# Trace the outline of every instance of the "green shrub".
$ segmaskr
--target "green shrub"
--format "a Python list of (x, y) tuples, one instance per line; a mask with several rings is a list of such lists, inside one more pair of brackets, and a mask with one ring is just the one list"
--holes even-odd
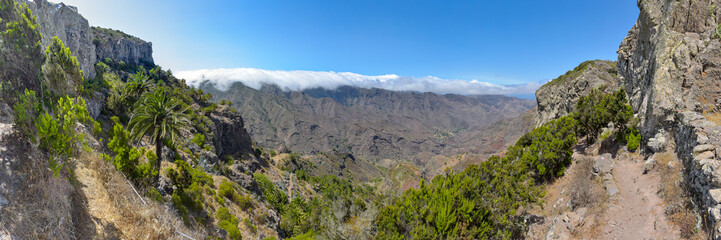
[(148, 189), (145, 194), (145, 196), (149, 198), (158, 202), (163, 202), (162, 196), (157, 189), (153, 188), (148, 188)]
[[(112, 161), (114, 166), (125, 175), (128, 179), (141, 186), (149, 186), (152, 181), (158, 174), (158, 170), (153, 167), (157, 160), (155, 153), (151, 151), (147, 151), (143, 148), (139, 149), (131, 145), (130, 137), (130, 133), (121, 125), (118, 117), (112, 117), (111, 119), (115, 124), (112, 131), (112, 138), (107, 147), (115, 154)], [(141, 164), (140, 161), (144, 155), (147, 160), (148, 161)]]
[(548, 180), (563, 175), (566, 166), (572, 162), (572, 148), (577, 142), (575, 135), (576, 122), (573, 117), (566, 116), (547, 123), (533, 130), (520, 138), (515, 145), (508, 149), (507, 155), (511, 158), (520, 158), (521, 162), (531, 169), (537, 180)]
[(237, 190), (239, 187), (235, 183), (224, 181), (219, 186), (218, 194), (223, 197), (227, 198), (239, 205), (243, 210), (247, 210), (249, 208), (253, 207), (252, 199), (250, 197), (239, 194)]
[(45, 92), (52, 100), (67, 96), (78, 96), (82, 91), (84, 79), (82, 70), (80, 70), (79, 64), (76, 58), (58, 37), (53, 37), (45, 52), (46, 56), (46, 60), (42, 68), (44, 80), (43, 83)]
[(270, 203), (281, 215), (284, 211), (285, 204), (288, 204), (288, 198), (286, 194), (278, 189), (264, 174), (260, 173), (255, 173), (253, 176), (259, 187), (261, 191), (263, 196), (269, 204)]
[[(300, 198), (293, 198), (291, 202), (285, 207), (285, 212), (281, 215), (280, 228), (282, 229), (291, 236), (296, 236), (312, 231), (321, 229), (321, 217), (323, 216), (322, 212), (326, 207), (321, 205), (324, 204), (317, 198), (313, 198), (309, 201), (306, 201)], [(343, 219), (339, 219), (339, 221), (343, 221)]]
[(247, 229), (248, 228), (251, 232), (256, 233), (257, 231), (257, 227), (248, 219), (250, 218), (244, 218), (242, 222), (243, 222)]
[(577, 110), (572, 114), (578, 123), (577, 133), (581, 136), (586, 136), (589, 143), (593, 143), (599, 135), (600, 130), (605, 127), (610, 123), (614, 123), (621, 131), (625, 131), (626, 125), (633, 117), (633, 110), (628, 104), (625, 91), (623, 87), (617, 91), (609, 93), (605, 93), (607, 87), (603, 86), (597, 89), (593, 89), (588, 95), (580, 97), (577, 103)]
[(214, 197), (217, 203), (222, 206), (223, 205), (225, 205), (225, 199), (219, 195), (214, 195)]
[(219, 226), (227, 232), (230, 239), (238, 240), (242, 239), (242, 235), (239, 230), (237, 226), (238, 222), (238, 219), (230, 213), (228, 209), (224, 207), (222, 207), (217, 210), (216, 217), (219, 221)]
[(40, 103), (34, 91), (25, 89), (24, 94), (20, 94), (16, 103), (13, 107), (15, 115), (14, 124), (14, 128), (24, 137), (28, 139), (32, 142), (35, 142), (35, 138), (37, 130), (35, 126), (35, 121), (40, 113), (41, 109)]
[(310, 232), (304, 233), (304, 234), (289, 238), (286, 240), (311, 240), (315, 239), (315, 233), (312, 231), (308, 231)]
[(277, 152), (275, 150), (271, 149), (269, 153), (271, 157), (273, 157), (277, 156)]
[(76, 132), (77, 123), (81, 122), (100, 125), (89, 116), (84, 100), (79, 97), (74, 99), (66, 96), (66, 97), (58, 99), (57, 104), (53, 108), (53, 114), (46, 112), (40, 115), (35, 123), (40, 143), (40, 148), (50, 154), (50, 167), (57, 177), (60, 170), (66, 161), (73, 157), (78, 150), (80, 145), (85, 143), (84, 134)]
[[(174, 204), (178, 210), (182, 212), (184, 208), (187, 212), (191, 211), (198, 213), (204, 211), (205, 209), (203, 193), (203, 188), (207, 186), (213, 186), (213, 181), (211, 177), (200, 168), (191, 168), (189, 164), (182, 160), (176, 160), (175, 162), (177, 169), (170, 168), (166, 170), (166, 172), (175, 188), (172, 198)], [(206, 221), (206, 219), (199, 219), (201, 223)]]
[(195, 143), (197, 145), (201, 148), (203, 148), (204, 147), (206, 142), (206, 136), (198, 133), (197, 132), (191, 140), (191, 142)]
[(626, 133), (626, 138), (627, 148), (629, 151), (634, 152), (639, 146), (641, 141), (641, 137), (640, 133), (637, 128), (634, 127), (629, 129), (627, 135)]

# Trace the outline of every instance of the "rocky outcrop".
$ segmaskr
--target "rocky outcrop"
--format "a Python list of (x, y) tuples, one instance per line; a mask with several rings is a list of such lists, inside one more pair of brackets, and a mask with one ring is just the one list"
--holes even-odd
[(152, 43), (140, 39), (117, 30), (96, 27), (92, 27), (93, 41), (98, 60), (109, 58), (116, 61), (122, 61), (125, 63), (139, 65), (150, 66), (154, 65), (152, 54)]
[(618, 89), (620, 80), (616, 71), (616, 66), (615, 62), (609, 61), (596, 60), (594, 61), (586, 61), (567, 73), (545, 84), (536, 91), (536, 97), (538, 108), (536, 119), (536, 126), (539, 126), (546, 122), (556, 119), (569, 113), (575, 110), (578, 99), (593, 90), (605, 84), (611, 90)]
[(670, 129), (674, 124), (674, 114), (679, 110), (716, 110), (721, 99), (721, 90), (718, 83), (721, 73), (721, 42), (714, 35), (721, 16), (721, 11), (715, 6), (721, 6), (720, 1), (703, 0), (699, 1), (684, 0), (672, 1), (650, 0), (642, 0), (637, 2), (640, 12), (638, 20), (621, 44), (618, 53), (618, 68), (623, 80), (631, 104), (640, 119), (642, 137), (646, 139), (653, 137), (660, 128)]
[(52, 37), (56, 36), (71, 50), (72, 54), (76, 57), (83, 72), (86, 78), (92, 78), (96, 74), (94, 66), (96, 59), (95, 47), (92, 43), (92, 34), (88, 22), (83, 16), (78, 13), (77, 8), (60, 3), (59, 4), (51, 3), (46, 0), (34, 0), (33, 2), (21, 1), (17, 2), (25, 2), (37, 18), (37, 22), (40, 27), (40, 31), (43, 37), (42, 44), (44, 49), (51, 43)]
[(236, 157), (243, 157), (249, 154), (252, 154), (252, 142), (250, 136), (244, 127), (244, 122), (242, 117), (239, 113), (221, 105), (220, 109), (215, 111), (210, 114), (210, 119), (215, 123), (213, 143), (217, 154), (221, 159), (229, 155)]

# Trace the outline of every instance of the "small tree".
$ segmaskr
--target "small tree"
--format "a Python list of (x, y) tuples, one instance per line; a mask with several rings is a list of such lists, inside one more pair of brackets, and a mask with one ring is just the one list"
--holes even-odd
[[(186, 112), (187, 108), (181, 110), (181, 103), (176, 99), (168, 96), (164, 90), (158, 89), (159, 90), (145, 94), (138, 104), (127, 127), (131, 130), (131, 137), (137, 142), (146, 135), (150, 137), (152, 144), (155, 144), (155, 150), (157, 157), (156, 168), (159, 173), (162, 159), (162, 146), (164, 141), (168, 141), (173, 144), (181, 134), (181, 130), (189, 128), (191, 124)], [(158, 182), (159, 176), (156, 176), (154, 183)]]

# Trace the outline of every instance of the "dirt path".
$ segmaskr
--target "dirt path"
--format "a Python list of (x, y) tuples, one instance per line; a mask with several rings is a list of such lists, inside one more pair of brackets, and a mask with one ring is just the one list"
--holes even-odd
[(606, 223), (601, 232), (600, 239), (679, 239), (679, 232), (667, 219), (664, 213), (665, 202), (656, 194), (659, 190), (660, 177), (656, 171), (643, 175), (643, 160), (633, 160), (641, 157), (636, 155), (619, 154), (614, 161), (613, 175), (620, 192), (610, 199), (610, 203), (608, 209), (600, 220)]
[(78, 181), (82, 187), (80, 188), (86, 198), (89, 214), (93, 216), (92, 220), (95, 225), (96, 234), (100, 238), (104, 238), (113, 237), (121, 234), (123, 228), (122, 224), (117, 224), (123, 217), (119, 214), (120, 210), (116, 208), (109, 194), (106, 190), (101, 179), (97, 172), (91, 169), (87, 164), (91, 164), (89, 159), (81, 159), (76, 162), (75, 173)]

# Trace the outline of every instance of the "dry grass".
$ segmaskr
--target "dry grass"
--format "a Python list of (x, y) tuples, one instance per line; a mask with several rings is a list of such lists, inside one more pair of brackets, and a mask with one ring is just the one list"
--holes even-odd
[(713, 122), (718, 125), (721, 125), (721, 112), (711, 112), (707, 113), (704, 113), (703, 116), (708, 120)]
[(134, 239), (184, 239), (176, 231), (199, 238), (206, 234), (195, 232), (185, 228), (181, 219), (168, 207), (146, 198), (144, 204), (124, 177), (110, 164), (89, 153), (84, 153), (80, 159), (81, 164), (87, 164), (87, 169), (96, 174), (89, 179), (80, 179), (91, 184), (98, 184), (102, 187), (87, 187), (91, 191), (86, 192), (90, 209), (99, 211), (91, 211), (95, 218), (108, 222), (122, 234), (123, 238)]
[[(576, 160), (574, 171), (569, 174), (569, 180), (567, 185), (569, 200), (574, 209), (587, 208), (586, 219), (597, 219), (605, 213), (609, 199), (603, 187), (601, 178), (593, 173), (594, 160), (589, 157), (582, 157)], [(602, 227), (604, 223), (599, 221), (593, 221), (592, 225), (583, 227), (572, 233), (577, 236), (591, 236), (595, 237), (600, 236)]]
[(570, 191), (570, 200), (575, 209), (585, 207), (590, 209), (604, 202), (605, 202), (606, 194), (598, 179), (593, 172), (594, 161), (590, 158), (585, 157), (578, 160), (576, 163), (578, 165), (576, 170), (570, 177), (569, 187)]
[[(678, 227), (681, 233), (681, 237), (685, 239), (706, 239), (707, 234), (701, 229), (696, 229), (697, 221), (697, 214), (695, 213), (691, 198), (683, 186), (683, 176), (681, 170), (681, 163), (673, 154), (669, 153), (658, 154), (656, 159), (661, 178), (660, 185), (660, 196), (667, 202), (666, 215), (671, 222)], [(669, 164), (677, 167), (669, 167)]]
[(10, 135), (0, 136), (1, 144), (8, 150), (4, 152), (6, 158), (1, 169), (8, 167), (5, 163), (11, 163), (9, 170), (12, 174), (4, 176), (0, 180), (4, 189), (15, 189), (14, 193), (7, 195), (11, 204), (4, 208), (0, 214), (0, 223), (2, 231), (20, 239), (71, 239), (77, 236), (74, 219), (76, 214), (73, 214), (73, 188), (68, 181), (62, 178), (55, 178), (48, 170), (47, 161), (31, 148), (26, 146), (21, 137)]

